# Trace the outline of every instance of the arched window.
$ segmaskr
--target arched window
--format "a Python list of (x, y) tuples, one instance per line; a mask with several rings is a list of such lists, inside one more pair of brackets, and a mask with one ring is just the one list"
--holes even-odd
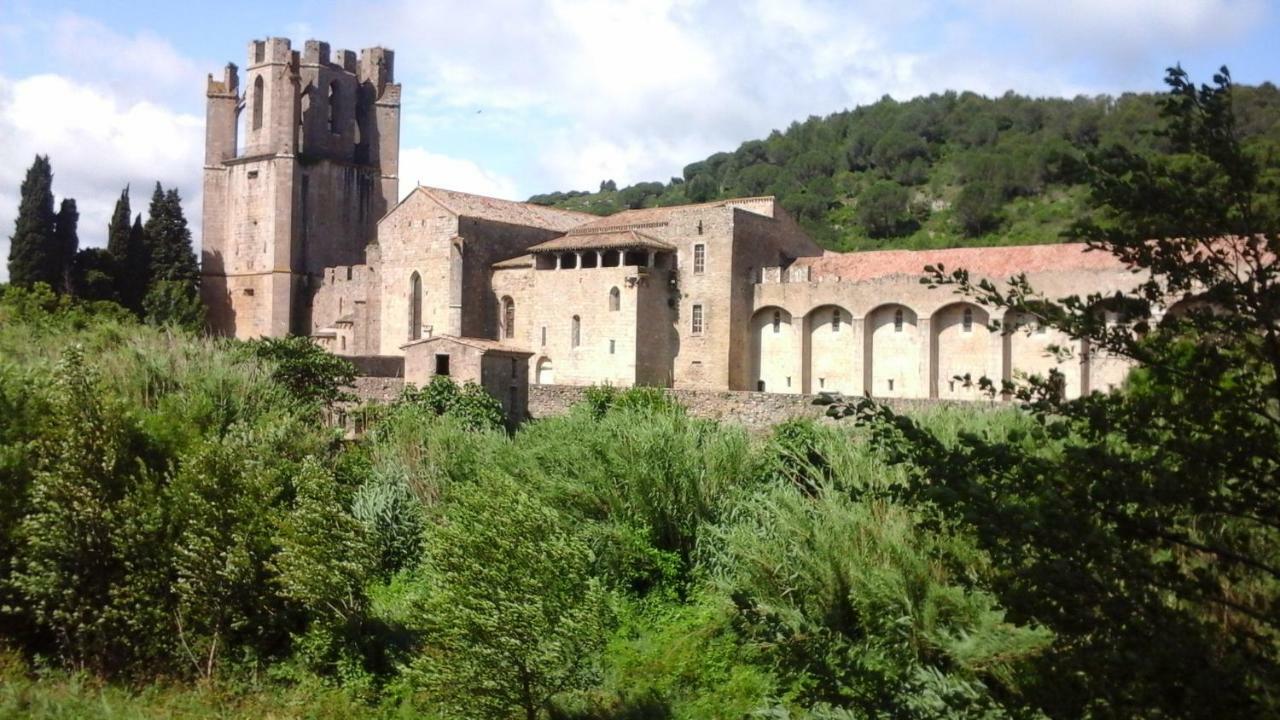
[(609, 292), (609, 311), (618, 311), (620, 308), (620, 293), (619, 288), (613, 287)]
[(895, 312), (894, 317), (894, 332), (902, 332), (904, 324), (904, 312), (902, 308), (898, 308)]
[(572, 319), (571, 334), (571, 346), (575, 348), (580, 346), (581, 338), (581, 321), (580, 316), (575, 315)]
[(257, 130), (261, 129), (263, 123), (264, 89), (264, 82), (263, 78), (260, 74), (254, 81), (254, 86), (252, 102), (252, 129)]
[(340, 134), (340, 129), (338, 87), (337, 80), (330, 84), (328, 92), (328, 121), (330, 133), (335, 134)]
[(772, 323), (772, 328), (774, 333), (776, 334), (780, 332), (781, 318), (781, 313), (778, 309), (773, 312)]
[(515, 337), (514, 333), (515, 325), (515, 305), (514, 301), (511, 297), (507, 296), (502, 299), (503, 319), (503, 337), (507, 339), (511, 339)]
[(964, 332), (971, 332), (973, 327), (973, 312), (971, 308), (965, 308), (962, 317), (962, 328)]
[(420, 275), (416, 271), (411, 275), (410, 282), (409, 339), (416, 340), (421, 338), (422, 322), (422, 285)]
[(841, 317), (839, 309), (832, 309), (831, 326), (833, 332), (839, 332), (841, 327)]

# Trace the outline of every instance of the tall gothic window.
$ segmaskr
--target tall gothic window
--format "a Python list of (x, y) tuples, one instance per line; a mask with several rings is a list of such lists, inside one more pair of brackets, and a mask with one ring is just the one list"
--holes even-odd
[(777, 334), (780, 332), (781, 318), (781, 313), (778, 309), (773, 312), (772, 323), (772, 327), (773, 333)]
[(337, 81), (330, 83), (328, 94), (328, 121), (330, 133), (335, 134), (340, 134), (339, 103), (339, 90)]
[(895, 312), (894, 317), (894, 332), (902, 332), (904, 325), (904, 312), (902, 308), (898, 308)]
[(609, 304), (608, 306), (610, 311), (618, 311), (620, 308), (620, 293), (619, 288), (613, 287), (609, 292)]
[(571, 334), (571, 346), (575, 348), (580, 346), (581, 340), (581, 321), (580, 316), (575, 315), (572, 319)]
[(503, 298), (502, 304), (503, 314), (503, 337), (507, 339), (511, 339), (515, 337), (514, 331), (515, 327), (515, 305), (514, 300), (508, 296)]
[(833, 332), (839, 332), (841, 328), (841, 317), (839, 309), (833, 309), (831, 317), (831, 328)]
[(963, 312), (962, 319), (962, 326), (963, 332), (971, 332), (973, 328), (973, 313), (972, 309), (966, 307)]
[(409, 340), (416, 340), (421, 338), (422, 322), (422, 285), (420, 275), (416, 271), (411, 275), (410, 283)]
[(254, 81), (254, 86), (252, 102), (252, 129), (257, 130), (261, 129), (263, 123), (264, 89), (264, 82), (263, 78), (260, 74)]

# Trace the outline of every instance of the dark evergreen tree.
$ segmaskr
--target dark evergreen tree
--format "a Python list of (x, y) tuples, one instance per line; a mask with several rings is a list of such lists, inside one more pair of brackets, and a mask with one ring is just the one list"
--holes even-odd
[(198, 277), (198, 267), (192, 247), (191, 234), (181, 206), (181, 200), (177, 189), (164, 190), (158, 182), (151, 201), (148, 220), (145, 226), (145, 237), (149, 252), (150, 279), (153, 283), (159, 280), (174, 280), (194, 283)]
[(36, 156), (21, 186), (21, 200), (14, 232), (10, 239), (10, 251), (8, 261), (10, 283), (27, 287), (43, 281), (53, 287), (60, 287), (61, 276), (58, 271), (55, 241), (55, 217), (51, 167), (47, 156)]
[[(108, 273), (113, 287), (113, 293), (121, 303), (136, 311), (137, 303), (131, 302), (132, 296), (131, 291), (137, 283), (132, 276), (140, 271), (133, 264), (137, 249), (132, 243), (130, 189), (127, 185), (121, 193), (108, 226), (106, 251), (110, 266), (97, 267), (98, 271)], [(103, 264), (95, 262), (96, 267)]]
[(84, 248), (77, 252), (73, 265), (72, 276), (74, 293), (78, 298), (95, 301), (106, 300), (119, 302), (119, 296), (116, 289), (115, 262), (109, 250), (102, 248)]
[(150, 214), (143, 233), (148, 261), (148, 275), (142, 308), (145, 319), (153, 324), (175, 324), (191, 330), (197, 330), (203, 325), (204, 315), (198, 292), (198, 267), (192, 247), (190, 230), (181, 207), (181, 197), (176, 189), (164, 190), (158, 182), (150, 204)]
[(79, 249), (78, 230), (79, 213), (74, 199), (63, 199), (55, 221), (55, 251), (53, 259), (57, 274), (57, 283), (54, 287), (62, 292), (74, 295), (73, 286), (75, 259)]

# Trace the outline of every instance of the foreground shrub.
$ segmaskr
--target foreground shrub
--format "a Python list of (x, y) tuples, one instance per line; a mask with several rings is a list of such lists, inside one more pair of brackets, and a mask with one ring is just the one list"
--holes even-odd
[(588, 685), (595, 674), (597, 655), (606, 634), (606, 596), (590, 573), (591, 556), (587, 546), (556, 511), (507, 479), (493, 478), (460, 490), (448, 506), (447, 519), (429, 531), (422, 576), (429, 587), (420, 610), (428, 645), (413, 666), (413, 676), (428, 693), (429, 702), (453, 718), (505, 718), (517, 713), (531, 719), (538, 717), (554, 694)]
[(1016, 715), (1017, 705), (1006, 709), (1002, 699), (1015, 695), (1017, 673), (1049, 643), (1049, 633), (1008, 623), (990, 594), (969, 585), (968, 578), (955, 578), (948, 567), (974, 567), (978, 560), (965, 543), (940, 534), (926, 534), (905, 509), (878, 501), (854, 502), (841, 493), (824, 492), (810, 498), (788, 486), (763, 492), (744, 505), (732, 524), (724, 527), (707, 546), (710, 567), (719, 589), (737, 605), (738, 622), (748, 636), (768, 649), (784, 678), (799, 692), (803, 703), (849, 708), (858, 716), (916, 718), (969, 717), (995, 718)]

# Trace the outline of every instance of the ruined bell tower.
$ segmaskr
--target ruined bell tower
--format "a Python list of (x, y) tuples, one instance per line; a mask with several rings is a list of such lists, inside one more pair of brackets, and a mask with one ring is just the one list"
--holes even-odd
[(375, 239), (376, 223), (397, 201), (400, 104), (400, 86), (394, 82), (394, 52), (383, 48), (364, 49), (359, 56), (348, 50), (331, 51), (327, 42), (307, 41), (299, 54), (286, 38), (252, 41), (242, 88), (237, 67), (229, 63), (221, 79), (208, 78), (203, 220), (202, 293), (214, 332), (240, 338), (308, 333), (311, 289), (328, 266), (361, 264), (366, 246)]

